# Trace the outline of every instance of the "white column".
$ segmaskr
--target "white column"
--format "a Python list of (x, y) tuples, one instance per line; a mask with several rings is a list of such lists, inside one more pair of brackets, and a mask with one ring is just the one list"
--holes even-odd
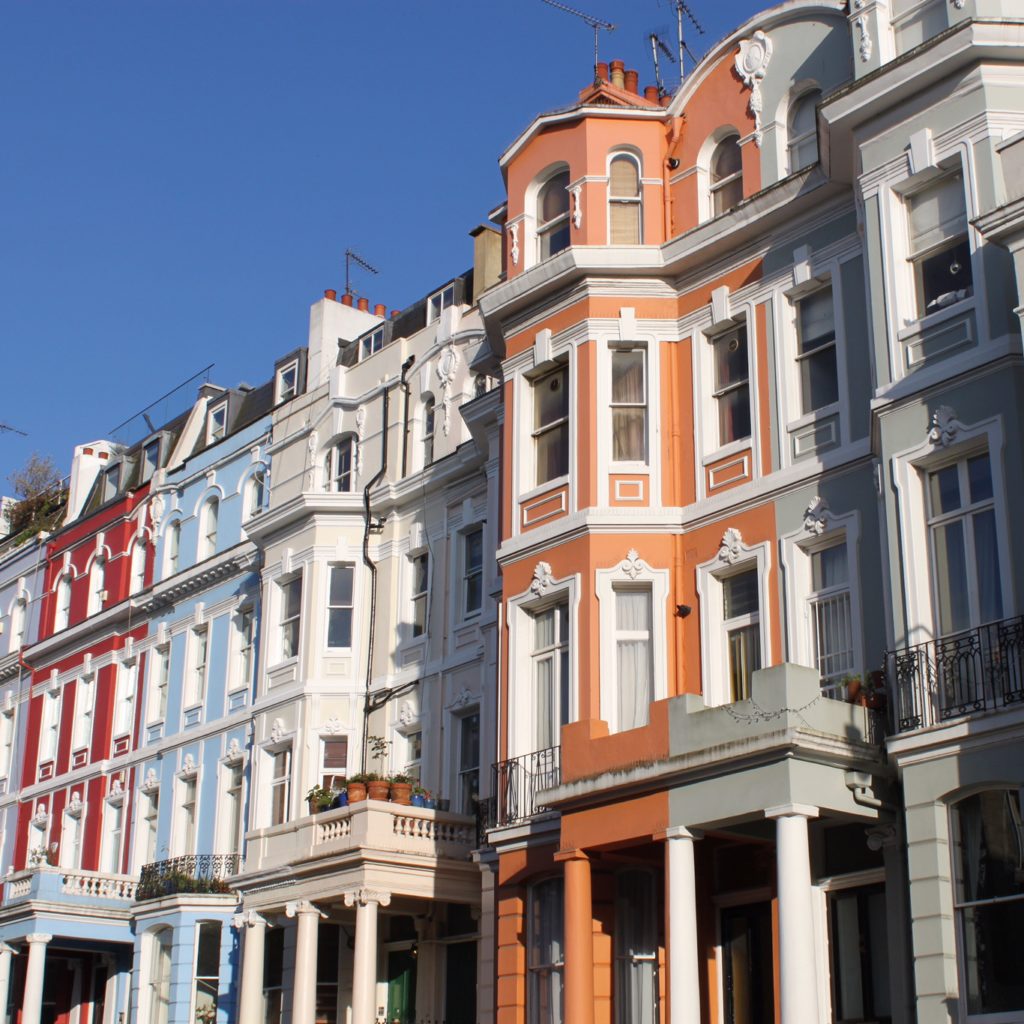
[(366, 889), (361, 889), (344, 893), (346, 907), (356, 906), (356, 928), (354, 958), (352, 1012), (351, 1024), (375, 1024), (376, 1018), (375, 996), (377, 975), (377, 926), (378, 906), (388, 906), (390, 902), (390, 893)]
[(0, 943), (0, 1021), (4, 1021), (9, 997), (10, 979), (12, 964), (13, 948), (5, 943)]
[(669, 1024), (700, 1024), (701, 1018), (695, 867), (694, 862), (694, 841), (701, 837), (679, 825), (665, 830), (666, 848), (665, 860), (668, 918)]
[(263, 917), (254, 911), (250, 910), (236, 915), (233, 922), (236, 928), (243, 932), (242, 967), (238, 1012), (238, 1021), (256, 1021), (261, 1017), (262, 1009), (265, 938), (267, 923)]
[(777, 846), (776, 852), (778, 897), (781, 1024), (815, 1024), (820, 1020), (817, 982), (818, 978), (811, 881), (808, 833), (808, 819), (818, 816), (818, 808), (804, 805), (791, 804), (765, 810), (765, 816), (776, 820)]
[(25, 987), (22, 1007), (21, 1024), (40, 1024), (42, 1003), (46, 946), (52, 939), (52, 934), (34, 933), (25, 937), (28, 947), (28, 955), (25, 979)]
[[(286, 916), (296, 919), (295, 965), (293, 983), (291, 1023), (296, 1024), (315, 1024), (317, 953), (318, 930), (321, 913), (318, 908), (308, 901), (297, 901), (286, 904)], [(247, 1019), (239, 1015), (240, 1020)]]

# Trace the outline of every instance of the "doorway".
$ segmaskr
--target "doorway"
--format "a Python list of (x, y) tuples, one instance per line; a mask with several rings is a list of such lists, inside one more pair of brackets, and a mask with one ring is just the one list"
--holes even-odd
[(390, 1024), (415, 1024), (416, 978), (416, 957), (411, 949), (388, 952), (388, 992), (386, 1021)]
[(774, 972), (771, 903), (766, 901), (724, 908), (720, 912), (725, 1024), (771, 1024), (775, 1021)]

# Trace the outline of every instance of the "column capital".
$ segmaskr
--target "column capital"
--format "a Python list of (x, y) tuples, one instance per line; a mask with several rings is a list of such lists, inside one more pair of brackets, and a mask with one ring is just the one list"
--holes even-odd
[(290, 901), (285, 904), (285, 915), (289, 918), (293, 918), (303, 915), (315, 914), (324, 919), (328, 916), (323, 912), (310, 901), (302, 900), (297, 901)]
[(6, 942), (0, 941), (0, 955), (10, 954), (13, 955), (18, 955), (19, 951), (8, 943)]
[(764, 809), (764, 816), (769, 819), (776, 819), (784, 817), (818, 818), (821, 810), (816, 806), (797, 803), (788, 803)]
[(684, 826), (671, 826), (651, 836), (655, 841), (685, 839), (694, 841), (702, 839), (704, 834), (702, 830), (691, 829)]
[(24, 942), (31, 944), (37, 943), (46, 944), (53, 940), (53, 934), (41, 933), (31, 933), (24, 936)]
[(244, 928), (260, 925), (268, 927), (272, 927), (270, 921), (262, 915), (253, 909), (249, 909), (232, 915), (232, 926), (237, 930), (241, 930)]
[(582, 849), (574, 848), (575, 849), (561, 850), (557, 851), (553, 857), (553, 861), (562, 863), (573, 861), (584, 861), (589, 862), (590, 859), (587, 853)]
[(357, 905), (365, 906), (372, 903), (387, 907), (391, 901), (391, 894), (385, 891), (366, 888), (359, 888), (354, 890), (347, 891), (343, 895), (345, 906), (350, 907)]

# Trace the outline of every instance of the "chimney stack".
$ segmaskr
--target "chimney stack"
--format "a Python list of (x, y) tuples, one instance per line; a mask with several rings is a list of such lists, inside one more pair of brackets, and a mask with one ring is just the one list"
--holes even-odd
[(360, 311), (367, 312), (369, 311), (369, 299), (361, 296), (358, 300), (358, 308)]
[(336, 301), (337, 293), (335, 289), (324, 289), (324, 297), (329, 300)]
[(599, 80), (607, 82), (609, 77), (609, 66), (607, 62), (598, 62), (596, 66), (596, 76)]
[(342, 297), (341, 302), (344, 306), (351, 307), (353, 306), (353, 294), (346, 292)]
[(383, 318), (386, 316), (386, 307), (384, 303), (379, 303), (374, 306), (374, 315)]
[(644, 95), (647, 100), (654, 103), (660, 103), (660, 96), (658, 88), (656, 85), (645, 86)]
[(621, 89), (625, 87), (625, 65), (623, 60), (613, 60), (610, 65), (611, 73), (611, 84)]
[(635, 94), (639, 94), (639, 78), (637, 70), (627, 70), (624, 75), (625, 89), (629, 92)]

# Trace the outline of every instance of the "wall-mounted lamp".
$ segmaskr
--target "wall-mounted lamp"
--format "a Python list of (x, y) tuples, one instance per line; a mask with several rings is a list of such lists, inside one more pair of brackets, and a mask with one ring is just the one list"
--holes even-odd
[(692, 610), (691, 606), (684, 604), (678, 604), (676, 607), (676, 615), (681, 618), (686, 618), (691, 614)]
[(667, 161), (670, 170), (677, 170), (680, 165), (680, 160), (674, 157), (670, 157)]

